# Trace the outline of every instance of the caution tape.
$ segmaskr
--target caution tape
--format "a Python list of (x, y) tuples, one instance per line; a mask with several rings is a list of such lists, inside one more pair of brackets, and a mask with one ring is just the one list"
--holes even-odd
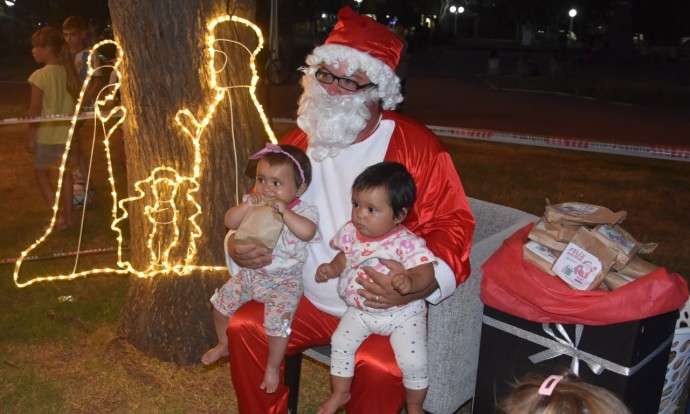
[[(489, 130), (428, 125), (426, 126), (437, 135), (443, 137), (456, 138), (534, 146), (603, 153), (661, 159), (667, 159), (690, 162), (690, 148), (686, 147), (667, 145), (634, 145), (600, 142), (588, 139), (551, 136), (540, 136)], [(66, 121), (71, 120), (72, 115), (56, 115), (47, 117), (15, 118), (0, 119), (0, 125), (43, 122)], [(273, 123), (295, 123), (295, 119), (285, 118), (273, 118)], [(80, 120), (93, 118), (95, 112), (85, 112), (78, 115)]]
[[(70, 114), (60, 114), (58, 115), (53, 115), (30, 117), (24, 117), (0, 119), (0, 126), (3, 125), (26, 124), (33, 123), (58, 122), (71, 121), (74, 115)], [(78, 115), (77, 120), (95, 119), (96, 114), (93, 110), (88, 112), (82, 112)], [(121, 113), (115, 113), (112, 117), (121, 117)], [(101, 113), (101, 116), (108, 117), (107, 113)]]
[[(426, 126), (438, 136), (453, 138), (478, 140), (488, 142), (495, 142), (563, 149), (612, 154), (690, 162), (690, 148), (686, 147), (667, 145), (631, 145), (600, 142), (588, 139), (551, 136), (540, 136), (489, 130), (428, 125)], [(295, 119), (285, 118), (273, 118), (273, 123), (295, 123)]]
[[(27, 256), (23, 258), (23, 261), (38, 261), (43, 260), (77, 256), (78, 255), (92, 255), (105, 253), (118, 252), (118, 247), (108, 247), (102, 248), (62, 252), (58, 252), (41, 255)], [(0, 258), (0, 264), (15, 263), (21, 258), (17, 257), (15, 258)], [(130, 249), (126, 245), (123, 249)]]

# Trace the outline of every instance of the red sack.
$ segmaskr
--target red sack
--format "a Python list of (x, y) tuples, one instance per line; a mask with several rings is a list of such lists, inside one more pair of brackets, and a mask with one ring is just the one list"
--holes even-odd
[(482, 267), (481, 300), (487, 305), (513, 315), (533, 322), (544, 323), (559, 323), (580, 324), (598, 326), (637, 320), (677, 310), (688, 300), (688, 283), (683, 277), (675, 273), (669, 273), (662, 267), (653, 272), (613, 291), (598, 290), (584, 291), (572, 289), (558, 277), (549, 275), (523, 259), (523, 244), (527, 241), (529, 233), (534, 223), (527, 225), (505, 240), (503, 244), (487, 261)]

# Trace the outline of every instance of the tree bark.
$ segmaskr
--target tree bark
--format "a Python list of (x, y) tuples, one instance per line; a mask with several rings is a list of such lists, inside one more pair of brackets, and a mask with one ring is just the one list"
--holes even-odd
[[(247, 88), (232, 89), (219, 104), (211, 121), (200, 136), (199, 151), (202, 162), (199, 173), (194, 172), (195, 151), (192, 138), (176, 124), (175, 117), (179, 109), (188, 108), (196, 120), (202, 121), (217, 92), (212, 89), (206, 38), (208, 21), (220, 15), (234, 14), (252, 21), (255, 11), (255, 1), (187, 0), (150, 1), (132, 0), (109, 0), (115, 37), (123, 49), (121, 99), (128, 112), (124, 127), (129, 197), (137, 194), (135, 183), (142, 180), (143, 197), (126, 203), (131, 234), (129, 263), (141, 275), (150, 275), (153, 271), (186, 264), (223, 266), (224, 212), (238, 201), (236, 197), (251, 188), (252, 180), (243, 175), (248, 156), (263, 146), (268, 138)], [(226, 271), (195, 271), (185, 276), (169, 271), (150, 277), (133, 277), (118, 333), (141, 351), (162, 360), (184, 364), (197, 363), (204, 350), (216, 342), (208, 297), (229, 277)], [(229, 62), (218, 80), (229, 85), (249, 85), (251, 77), (248, 51), (230, 44), (225, 52), (229, 54)], [(229, 22), (218, 26), (215, 36), (236, 40), (254, 51), (258, 43), (256, 35), (244, 25)], [(171, 188), (175, 178), (181, 183), (172, 197)], [(198, 209), (190, 197), (198, 204), (202, 214), (194, 216)], [(175, 245), (175, 230), (179, 230), (179, 240)], [(169, 214), (177, 209), (177, 220)]]

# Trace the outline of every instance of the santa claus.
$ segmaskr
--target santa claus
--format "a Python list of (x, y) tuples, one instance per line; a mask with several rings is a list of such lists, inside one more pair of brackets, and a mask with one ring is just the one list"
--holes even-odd
[[(392, 111), (401, 102), (400, 83), (395, 71), (403, 45), (395, 33), (372, 19), (345, 7), (338, 14), (338, 22), (323, 45), (316, 47), (306, 60), (302, 82), (304, 92), (299, 102), (297, 129), (282, 139), (281, 143), (295, 145), (305, 150), (311, 159), (313, 171), (312, 183), (301, 199), (319, 208), (321, 241), (309, 244), (309, 256), (304, 267), (304, 294), (292, 323), (288, 354), (294, 354), (317, 345), (329, 344), (331, 336), (347, 307), (336, 291), (337, 278), (325, 284), (315, 282), (315, 272), (319, 264), (330, 261), (337, 252), (329, 247), (328, 243), (337, 230), (350, 219), (351, 206), (350, 189), (355, 177), (370, 165), (383, 161), (396, 161), (405, 165), (415, 179), (418, 197), (404, 224), (417, 235), (425, 239), (428, 247), (440, 259), (435, 268), (436, 284), (424, 292), (402, 296), (393, 289), (387, 277), (371, 269), (367, 272), (373, 281), (360, 280), (363, 289), (358, 292), (369, 307), (388, 308), (422, 298), (436, 304), (450, 295), (469, 276), (469, 252), (474, 229), (474, 220), (463, 189), (450, 157), (437, 137), (420, 123)], [(286, 413), (288, 389), (281, 384), (275, 393), (266, 393), (260, 389), (266, 362), (267, 340), (263, 327), (263, 303), (249, 302), (237, 311), (230, 320), (228, 329), (230, 365), (240, 413)], [(347, 410), (356, 413), (397, 413), (404, 403), (405, 395), (400, 373), (387, 337), (372, 335), (364, 341), (357, 354), (355, 377)], [(228, 261), (232, 270), (242, 267), (259, 268), (271, 262), (266, 250), (252, 245), (235, 244), (230, 234), (227, 245)]]

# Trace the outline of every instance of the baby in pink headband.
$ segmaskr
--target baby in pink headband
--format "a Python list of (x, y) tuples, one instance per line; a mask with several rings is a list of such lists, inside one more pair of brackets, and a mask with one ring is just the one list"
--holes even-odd
[(255, 185), (252, 193), (245, 196), (242, 203), (229, 209), (225, 215), (224, 222), (229, 229), (236, 230), (251, 207), (264, 204), (266, 200), (271, 200), (270, 204), (283, 218), (283, 228), (272, 254), (272, 263), (258, 269), (243, 268), (229, 279), (227, 283), (212, 296), (214, 323), (219, 343), (203, 355), (202, 362), (207, 366), (228, 355), (228, 340), (226, 332), (229, 318), (240, 306), (251, 300), (264, 303), (264, 325), (268, 340), (268, 354), (267, 367), (260, 388), (269, 393), (275, 392), (280, 380), (279, 371), (288, 343), (291, 323), (299, 300), (303, 292), (302, 269), (307, 256), (306, 244), (319, 238), (317, 234), (318, 210), (314, 207), (299, 199), (311, 181), (311, 165), (308, 157), (303, 151), (293, 146), (270, 144), (249, 159), (258, 160)]

